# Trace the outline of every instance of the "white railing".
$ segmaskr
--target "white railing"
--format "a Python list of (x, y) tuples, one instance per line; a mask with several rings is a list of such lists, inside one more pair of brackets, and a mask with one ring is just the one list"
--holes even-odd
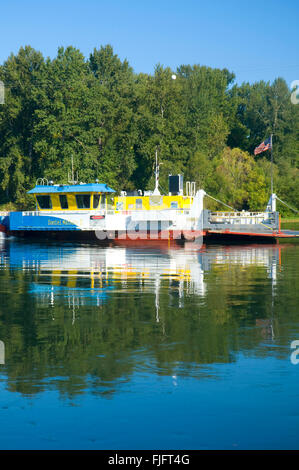
[(38, 215), (41, 213), (38, 211), (22, 211), (22, 215), (25, 216), (31, 216)]
[[(89, 209), (79, 210), (75, 209), (71, 210), (50, 210), (45, 209), (41, 211), (32, 211), (22, 211), (22, 216), (49, 215), (61, 215), (61, 216), (69, 214), (82, 215), (117, 215), (130, 216), (134, 220), (143, 220), (152, 218), (155, 220), (159, 220), (166, 219), (170, 217), (171, 219), (176, 216), (181, 216), (183, 215), (188, 216), (191, 212), (190, 208), (186, 209), (169, 208), (148, 210), (146, 209), (138, 209), (118, 210), (111, 207), (106, 209)], [(0, 216), (3, 215), (8, 215), (9, 213), (0, 212)]]
[(130, 218), (134, 221), (144, 221), (149, 220), (147, 221), (156, 220), (175, 220), (179, 218), (188, 216), (190, 212), (189, 210), (171, 209), (163, 209), (161, 210), (137, 210), (131, 211)]
[(210, 212), (209, 222), (214, 223), (219, 223), (228, 224), (226, 223), (235, 224), (258, 224), (267, 221), (273, 220), (273, 214), (270, 212), (253, 212), (242, 211), (238, 212)]
[(176, 215), (190, 215), (190, 208), (186, 209), (168, 208), (163, 209), (139, 209), (117, 210), (112, 209), (105, 211), (109, 215), (113, 215), (120, 214), (118, 215), (130, 216), (134, 220), (146, 220), (144, 219), (150, 220), (149, 217), (161, 220), (161, 217), (166, 220), (167, 216), (172, 218)]

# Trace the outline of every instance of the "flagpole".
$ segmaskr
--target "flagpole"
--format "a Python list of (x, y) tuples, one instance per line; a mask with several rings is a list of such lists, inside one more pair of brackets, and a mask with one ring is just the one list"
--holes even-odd
[(273, 151), (272, 140), (273, 134), (271, 134), (271, 162), (271, 197), (273, 193), (273, 165)]

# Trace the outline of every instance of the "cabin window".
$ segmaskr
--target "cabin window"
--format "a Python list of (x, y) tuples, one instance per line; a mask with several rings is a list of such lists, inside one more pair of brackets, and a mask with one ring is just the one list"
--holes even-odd
[(76, 201), (78, 210), (79, 209), (90, 209), (90, 195), (86, 194), (81, 195), (80, 193), (80, 195), (76, 195)]
[(101, 196), (100, 194), (94, 194), (93, 199), (93, 208), (96, 209), (98, 208)]
[(116, 205), (116, 210), (119, 211), (123, 210), (123, 202), (117, 202)]
[(143, 199), (136, 199), (136, 209), (142, 209), (142, 204), (143, 206), (142, 200)]
[(101, 201), (101, 209), (105, 209), (106, 205), (106, 194), (102, 194)]
[(41, 209), (52, 209), (52, 204), (51, 197), (48, 195), (44, 195), (42, 196), (37, 196), (37, 200), (38, 204)]
[(61, 209), (68, 209), (68, 203), (67, 196), (65, 195), (59, 195), (60, 205), (61, 205)]
[(171, 201), (171, 207), (170, 205), (171, 209), (178, 209), (178, 202), (177, 201), (173, 201), (172, 203)]
[(163, 203), (163, 196), (151, 195), (153, 196), (150, 196), (149, 200), (150, 206), (161, 206)]

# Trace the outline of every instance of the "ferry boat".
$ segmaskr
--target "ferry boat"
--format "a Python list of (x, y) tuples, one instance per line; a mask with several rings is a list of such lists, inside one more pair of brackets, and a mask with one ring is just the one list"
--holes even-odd
[(137, 191), (130, 193), (123, 191), (117, 196), (115, 190), (106, 184), (97, 182), (89, 183), (55, 184), (44, 179), (38, 180), (36, 186), (28, 192), (35, 198), (36, 211), (19, 211), (0, 214), (0, 231), (9, 236), (26, 237), (53, 238), (67, 241), (71, 239), (86, 240), (94, 240), (100, 243), (110, 243), (121, 244), (125, 242), (147, 244), (164, 241), (179, 243), (189, 240), (198, 241), (203, 239), (217, 241), (240, 239), (247, 241), (264, 240), (299, 237), (299, 232), (281, 231), (279, 215), (276, 209), (276, 195), (272, 193), (265, 212), (232, 211), (228, 212), (215, 212), (204, 209), (204, 198), (208, 196), (203, 189), (196, 190), (195, 182), (187, 182), (184, 193), (183, 175), (169, 175), (169, 191), (167, 195), (162, 195), (159, 190), (159, 167), (156, 154), (155, 187), (154, 191)]
[(164, 196), (155, 192), (141, 193), (141, 191), (132, 194), (123, 192), (118, 196), (110, 197), (116, 192), (106, 184), (93, 183), (89, 184), (63, 185), (48, 184), (44, 183), (36, 185), (29, 193), (34, 196), (36, 204), (36, 211), (11, 212), (6, 222), (8, 235), (24, 237), (52, 237), (66, 239), (70, 237), (78, 239), (95, 239), (101, 241), (117, 240), (178, 239), (182, 237), (186, 239), (194, 239), (202, 234), (202, 220), (204, 191), (199, 191), (195, 194), (183, 195), (181, 191), (176, 191)]

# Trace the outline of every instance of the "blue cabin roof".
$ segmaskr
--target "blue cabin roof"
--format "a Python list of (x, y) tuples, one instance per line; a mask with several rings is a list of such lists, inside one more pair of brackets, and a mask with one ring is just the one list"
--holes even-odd
[(86, 184), (68, 185), (38, 185), (29, 191), (28, 190), (28, 194), (43, 194), (56, 193), (79, 193), (92, 192), (109, 193), (116, 192), (106, 184), (96, 183)]

